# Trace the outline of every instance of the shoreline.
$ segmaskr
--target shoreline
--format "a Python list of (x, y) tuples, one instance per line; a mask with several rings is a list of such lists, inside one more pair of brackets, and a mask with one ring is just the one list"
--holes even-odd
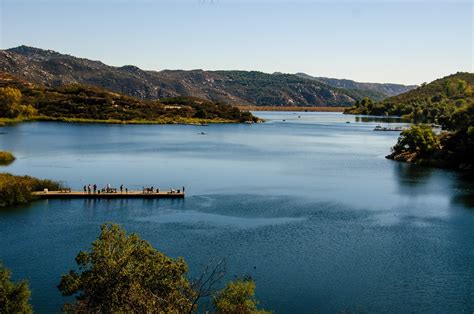
[(261, 122), (253, 122), (249, 121), (241, 122), (236, 120), (214, 119), (199, 119), (193, 118), (173, 119), (147, 120), (122, 120), (110, 119), (106, 120), (102, 119), (67, 118), (61, 118), (42, 116), (36, 116), (38, 117), (24, 118), (0, 118), (0, 127), (19, 123), (30, 122), (55, 122), (72, 123), (95, 124), (123, 124), (144, 125), (148, 124), (161, 125), (169, 125), (173, 124), (182, 125), (187, 125), (204, 126), (210, 124), (231, 124), (260, 123), (264, 121), (260, 120)]
[(296, 111), (301, 112), (343, 112), (347, 107), (330, 107), (326, 106), (316, 107), (312, 107), (290, 106), (252, 106), (250, 105), (246, 106), (242, 105), (242, 106), (237, 105), (236, 107), (240, 110), (245, 111), (287, 111), (292, 112)]

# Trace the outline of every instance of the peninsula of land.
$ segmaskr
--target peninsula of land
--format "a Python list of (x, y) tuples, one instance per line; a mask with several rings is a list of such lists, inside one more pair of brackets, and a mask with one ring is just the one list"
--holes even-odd
[[(416, 124), (409, 129), (402, 132), (396, 145), (392, 148), (392, 152), (387, 158), (399, 161), (456, 169), (471, 173), (474, 169), (474, 73), (457, 72), (458, 73), (439, 79), (403, 94), (389, 98), (380, 102), (374, 102), (369, 99), (364, 99), (345, 111), (345, 113), (356, 114), (392, 116), (401, 116), (412, 120)], [(432, 126), (441, 126), (444, 130), (437, 135), (433, 130)]]

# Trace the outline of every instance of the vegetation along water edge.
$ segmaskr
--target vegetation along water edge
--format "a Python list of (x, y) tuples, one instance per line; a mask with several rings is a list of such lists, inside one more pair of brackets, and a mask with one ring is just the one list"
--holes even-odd
[[(401, 161), (433, 166), (456, 169), (466, 172), (472, 173), (474, 166), (474, 99), (473, 95), (474, 85), (474, 73), (459, 72), (458, 73), (436, 80), (403, 94), (388, 98), (380, 102), (374, 102), (369, 99), (359, 101), (352, 107), (347, 109), (345, 113), (352, 114), (398, 116), (411, 119), (417, 124), (401, 133), (397, 143), (392, 149), (392, 153), (387, 156), (387, 158)], [(433, 131), (432, 126), (439, 126), (444, 130), (438, 134)]]
[(193, 97), (176, 97), (157, 100), (144, 100), (114, 92), (95, 86), (75, 84), (64, 85), (59, 87), (50, 87), (34, 84), (0, 71), (0, 123), (4, 124), (28, 121), (53, 121), (91, 123), (113, 123), (168, 124), (179, 123), (190, 124), (225, 123), (248, 123), (259, 122), (260, 120), (247, 111), (242, 111), (235, 107), (222, 103), (208, 101)]

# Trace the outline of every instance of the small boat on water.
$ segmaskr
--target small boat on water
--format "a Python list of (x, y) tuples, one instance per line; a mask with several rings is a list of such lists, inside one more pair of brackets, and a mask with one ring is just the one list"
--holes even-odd
[(205, 132), (200, 132), (197, 134), (203, 135), (207, 135), (207, 133)]
[(378, 125), (372, 130), (375, 131), (404, 131), (405, 129), (405, 128), (398, 126), (393, 128), (387, 127), (383, 127), (379, 125)]

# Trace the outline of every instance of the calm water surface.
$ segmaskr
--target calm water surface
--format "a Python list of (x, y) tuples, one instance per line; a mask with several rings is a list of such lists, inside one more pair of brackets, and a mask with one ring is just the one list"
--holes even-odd
[(189, 264), (192, 274), (198, 273), (211, 258), (227, 258), (227, 279), (245, 275), (251, 275), (257, 282), (257, 295), (263, 307), (281, 313), (304, 313), (346, 311), (380, 312), (473, 312), (474, 305), (474, 186), (453, 172), (419, 167), (388, 161), (384, 157), (397, 139), (398, 133), (371, 131), (379, 123), (335, 113), (259, 113), (259, 116), (269, 119), (266, 124), (193, 126), (107, 125), (44, 123), (28, 123), (0, 128), (0, 149), (12, 150), (18, 159), (4, 171), (61, 180), (76, 189), (90, 183), (120, 185), (133, 189), (154, 185), (163, 188), (186, 186), (187, 198), (183, 200), (63, 200), (39, 201), (25, 207), (9, 209), (0, 213), (0, 259), (13, 271), (15, 279), (26, 278), (31, 282), (34, 310), (40, 313), (58, 312), (65, 300), (56, 288), (62, 274), (75, 265), (74, 258), (80, 249), (86, 249), (98, 234), (100, 223), (117, 222), (131, 232), (137, 232), (157, 248), (174, 257), (183, 256)]

